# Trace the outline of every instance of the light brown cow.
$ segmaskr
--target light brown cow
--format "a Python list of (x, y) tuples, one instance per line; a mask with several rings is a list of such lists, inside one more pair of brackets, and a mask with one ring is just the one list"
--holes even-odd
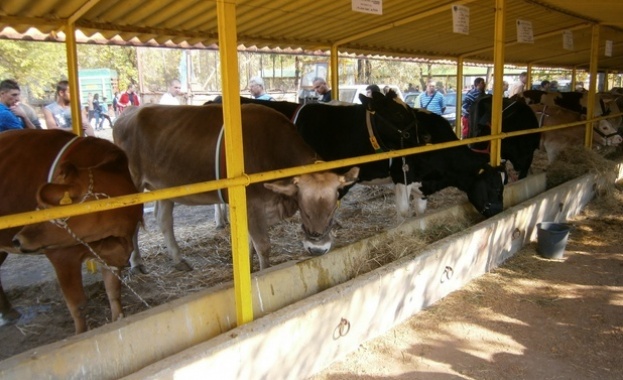
[[(541, 136), (541, 143), (547, 154), (549, 164), (551, 164), (561, 151), (571, 145), (582, 145), (584, 141), (584, 133), (585, 129), (584, 125), (581, 125), (573, 127), (545, 132)], [(584, 120), (584, 116), (579, 113), (560, 107), (553, 105), (548, 106), (540, 104), (529, 105), (535, 113), (541, 127), (572, 123), (578, 121)], [(611, 126), (609, 122), (605, 120), (596, 123), (596, 126), (593, 131), (593, 147), (598, 148), (605, 145), (610, 145), (615, 146), (620, 144), (623, 140)]]
[[(108, 141), (92, 137), (78, 137), (68, 132), (57, 130), (17, 130), (0, 133), (0, 177), (2, 181), (0, 188), (0, 216), (69, 204), (83, 203), (98, 199), (136, 193), (136, 189), (128, 171), (127, 159), (123, 151)], [(0, 230), (0, 266), (9, 253), (44, 253), (53, 265), (67, 305), (74, 321), (76, 334), (87, 330), (87, 322), (83, 313), (87, 298), (83, 288), (81, 265), (86, 258), (94, 258), (105, 263), (102, 267), (103, 278), (112, 313), (112, 320), (118, 320), (122, 315), (120, 296), (120, 278), (114, 272), (127, 265), (132, 249), (132, 238), (142, 217), (142, 204), (112, 210), (75, 216), (65, 219)], [(19, 314), (11, 306), (0, 284), (0, 323), (18, 318)], [(86, 243), (96, 253), (97, 257), (82, 242)]]
[[(224, 162), (223, 144), (218, 144), (223, 124), (222, 109), (220, 103), (202, 106), (173, 106), (153, 105), (126, 110), (116, 122), (113, 134), (114, 142), (128, 153), (131, 173), (138, 188), (151, 190), (225, 178), (224, 165), (215, 165), (215, 162)], [(270, 241), (268, 231), (269, 226), (300, 211), (304, 236), (303, 244), (307, 252), (313, 255), (321, 255), (329, 251), (332, 245), (331, 234), (334, 214), (338, 204), (338, 190), (354, 184), (360, 170), (356, 166), (343, 176), (328, 172), (308, 174), (270, 183), (252, 184), (246, 188), (247, 200), (248, 227), (251, 241), (259, 259), (260, 269), (269, 267)], [(279, 112), (260, 105), (247, 104), (242, 106), (242, 128), (245, 172), (249, 174), (311, 164), (321, 159), (303, 140), (289, 120)], [(214, 191), (161, 201), (158, 205), (156, 216), (174, 264), (178, 269), (191, 269), (182, 259), (173, 232), (173, 218), (172, 213), (174, 202), (193, 205), (221, 203), (218, 192)], [(142, 266), (137, 244), (131, 262), (133, 268)], [(227, 201), (225, 190), (222, 197)]]

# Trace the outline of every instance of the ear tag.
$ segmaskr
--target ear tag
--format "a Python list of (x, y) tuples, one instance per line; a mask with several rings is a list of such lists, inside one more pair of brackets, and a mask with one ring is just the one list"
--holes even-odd
[(86, 262), (86, 268), (90, 274), (91, 272), (92, 274), (97, 272), (97, 264), (96, 260), (92, 259), (87, 259)]
[(62, 198), (59, 203), (59, 205), (66, 205), (71, 204), (73, 203), (71, 197), (70, 197), (68, 192), (64, 192), (64, 196)]

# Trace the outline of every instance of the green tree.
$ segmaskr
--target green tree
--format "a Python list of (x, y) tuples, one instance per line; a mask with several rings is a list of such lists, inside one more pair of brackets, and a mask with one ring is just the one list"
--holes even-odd
[(67, 69), (65, 48), (63, 44), (48, 42), (14, 41), (9, 40), (0, 40), (0, 79), (15, 79), (20, 85), (24, 94), (32, 98), (45, 98), (54, 92), (54, 85), (62, 76), (66, 76)]

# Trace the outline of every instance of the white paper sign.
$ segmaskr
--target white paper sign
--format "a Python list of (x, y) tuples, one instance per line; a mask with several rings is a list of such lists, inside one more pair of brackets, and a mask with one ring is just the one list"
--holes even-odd
[(452, 5), (453, 27), (453, 32), (456, 33), (467, 35), (469, 34), (469, 24), (470, 8), (460, 5)]
[(352, 0), (352, 10), (358, 12), (374, 14), (382, 15), (382, 6), (383, 0)]
[(517, 41), (520, 43), (532, 43), (534, 42), (533, 38), (533, 34), (532, 25), (531, 21), (527, 21), (518, 19), (516, 25), (517, 23)]
[(610, 57), (612, 56), (613, 45), (613, 41), (611, 40), (606, 40), (605, 49), (605, 56)]
[(573, 35), (572, 31), (568, 30), (563, 32), (563, 49), (568, 50), (574, 50), (574, 46)]

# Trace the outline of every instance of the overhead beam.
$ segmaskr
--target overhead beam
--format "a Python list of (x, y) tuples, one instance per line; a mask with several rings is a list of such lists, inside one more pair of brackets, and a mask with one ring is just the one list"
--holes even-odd
[(450, 2), (445, 4), (417, 14), (385, 25), (369, 29), (363, 32), (355, 34), (351, 36), (343, 38), (333, 42), (334, 45), (341, 45), (372, 35), (411, 23), (433, 16), (445, 11), (448, 11), (450, 6), (457, 5), (464, 5), (477, 1), (475, 0), (459, 0), (461, 1)]
[[(558, 35), (565, 31), (569, 30), (573, 31), (588, 28), (593, 24), (587, 23), (582, 23), (572, 27), (564, 28), (534, 36), (534, 40), (536, 41)], [(480, 49), (473, 51), (468, 52), (461, 55), (463, 57), (467, 57), (487, 52), (493, 50), (494, 46), (489, 47)], [(505, 47), (508, 47), (520, 44), (517, 40), (512, 42), (505, 43)]]

